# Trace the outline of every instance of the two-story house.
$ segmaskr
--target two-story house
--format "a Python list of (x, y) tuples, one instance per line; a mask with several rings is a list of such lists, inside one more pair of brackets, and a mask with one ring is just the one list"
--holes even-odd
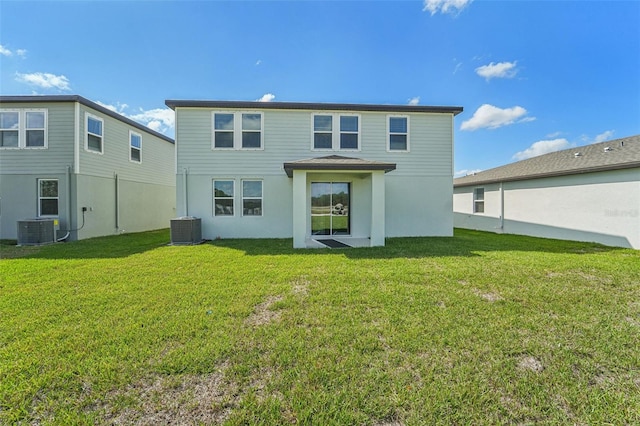
[(58, 238), (73, 240), (120, 233), (166, 228), (170, 219), (175, 216), (175, 149), (174, 140), (80, 96), (61, 95), (57, 96), (0, 96), (0, 239), (17, 239), (18, 221), (35, 218), (54, 218), (59, 225)]
[(452, 196), (453, 166), (453, 117), (462, 111), (462, 107), (435, 107), (431, 106), (221, 101), (167, 100), (166, 104), (176, 112), (176, 207), (179, 216), (201, 217), (203, 237), (207, 239), (224, 238), (293, 238), (293, 247), (322, 247), (339, 243), (350, 245), (383, 246), (387, 237), (412, 236), (451, 236), (453, 232)]

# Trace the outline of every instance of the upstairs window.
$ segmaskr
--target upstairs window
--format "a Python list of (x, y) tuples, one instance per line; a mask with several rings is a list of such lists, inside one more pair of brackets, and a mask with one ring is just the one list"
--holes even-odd
[(214, 198), (214, 216), (234, 216), (234, 180), (213, 180)]
[(408, 136), (408, 117), (400, 117), (390, 116), (388, 119), (388, 151), (409, 151)]
[(142, 135), (134, 132), (130, 131), (129, 135), (130, 141), (130, 161), (134, 162), (141, 163), (141, 153)]
[(213, 149), (262, 149), (263, 145), (263, 137), (262, 128), (263, 126), (261, 113), (213, 113)]
[(20, 149), (31, 148), (47, 148), (47, 110), (21, 110), (4, 110), (0, 111), (0, 148), (16, 148)]
[(360, 150), (360, 145), (359, 141), (360, 135), (359, 115), (324, 114), (313, 114), (313, 150)]
[(102, 154), (104, 146), (103, 141), (103, 119), (87, 114), (86, 117), (86, 135), (85, 148), (86, 150)]
[(474, 191), (473, 195), (474, 203), (473, 209), (474, 213), (484, 213), (484, 188), (475, 188)]
[(263, 184), (261, 180), (242, 180), (242, 190), (243, 216), (262, 216), (262, 206), (263, 188)]
[(38, 214), (40, 217), (47, 216), (58, 216), (59, 193), (58, 192), (58, 179), (39, 179), (38, 182), (39, 191), (38, 198), (38, 206), (39, 210)]

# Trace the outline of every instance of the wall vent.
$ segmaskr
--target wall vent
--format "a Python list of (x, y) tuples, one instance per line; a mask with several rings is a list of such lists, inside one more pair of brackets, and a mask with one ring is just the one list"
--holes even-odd
[(190, 245), (202, 243), (201, 220), (202, 219), (194, 217), (181, 217), (179, 218), (171, 219), (170, 229), (171, 239), (171, 245)]
[(25, 219), (17, 222), (17, 245), (37, 245), (50, 244), (56, 242), (56, 233), (58, 226), (58, 219)]

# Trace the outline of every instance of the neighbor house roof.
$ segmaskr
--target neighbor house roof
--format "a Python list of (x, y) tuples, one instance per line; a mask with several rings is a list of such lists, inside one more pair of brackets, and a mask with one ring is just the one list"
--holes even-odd
[(456, 115), (463, 111), (463, 107), (437, 106), (405, 105), (364, 104), (322, 103), (286, 102), (233, 101), (182, 100), (166, 100), (165, 104), (172, 109), (180, 107), (198, 108), (231, 108), (254, 109), (272, 109), (295, 110), (321, 110), (344, 111), (363, 111), (407, 113), (411, 112), (432, 113), (448, 113)]
[(127, 117), (113, 111), (103, 106), (78, 95), (20, 95), (16, 96), (0, 96), (0, 104), (18, 103), (57, 102), (77, 102), (111, 117), (126, 123), (138, 129), (146, 132), (171, 143), (175, 143), (173, 139), (149, 128)]
[(334, 155), (321, 157), (293, 161), (284, 163), (284, 169), (289, 177), (293, 177), (293, 170), (338, 170), (363, 171), (384, 170), (385, 173), (396, 169), (396, 163), (391, 163), (381, 162), (349, 157)]
[(640, 168), (640, 135), (609, 141), (567, 149), (542, 155), (462, 177), (454, 180), (454, 187), (461, 187), (474, 185), (541, 178), (621, 169)]

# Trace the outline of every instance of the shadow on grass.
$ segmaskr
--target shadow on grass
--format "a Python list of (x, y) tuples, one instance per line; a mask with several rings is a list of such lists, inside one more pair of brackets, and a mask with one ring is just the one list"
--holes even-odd
[[(373, 259), (443, 257), (468, 257), (479, 256), (481, 252), (502, 251), (515, 251), (580, 254), (620, 250), (619, 248), (603, 246), (599, 244), (490, 233), (486, 232), (456, 229), (453, 237), (425, 237), (387, 238), (385, 247), (332, 249), (294, 249), (292, 239), (224, 239), (205, 242), (197, 246), (183, 246), (174, 248), (189, 250), (195, 255), (202, 250), (217, 249), (226, 249), (237, 250), (249, 256), (281, 256), (286, 255), (331, 256), (340, 255), (354, 259)], [(95, 238), (79, 241), (41, 246), (18, 247), (5, 241), (0, 244), (0, 259), (31, 258), (56, 259), (73, 259), (122, 258), (169, 246), (169, 230), (154, 231)]]

